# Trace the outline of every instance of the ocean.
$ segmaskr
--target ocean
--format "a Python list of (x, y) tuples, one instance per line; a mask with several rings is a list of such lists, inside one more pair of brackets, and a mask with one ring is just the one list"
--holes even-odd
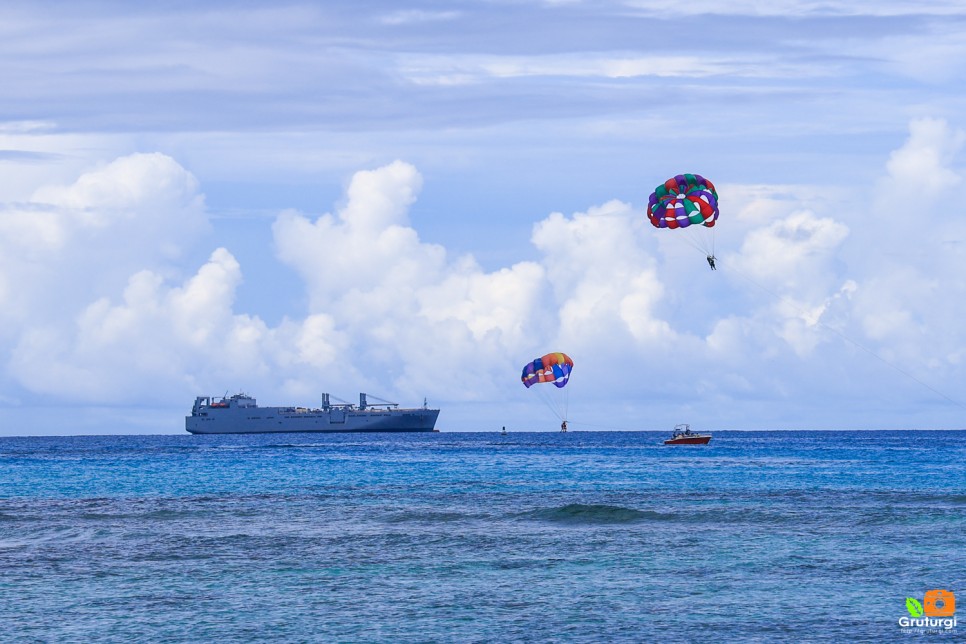
[[(920, 635), (899, 625), (909, 596), (921, 601), (928, 590), (949, 590), (966, 607), (966, 431), (719, 432), (708, 446), (662, 446), (663, 432), (335, 434), (109, 436), (0, 438), (0, 640), (20, 642), (642, 642), (907, 641)], [(966, 610), (960, 623), (935, 635), (966, 640)]]

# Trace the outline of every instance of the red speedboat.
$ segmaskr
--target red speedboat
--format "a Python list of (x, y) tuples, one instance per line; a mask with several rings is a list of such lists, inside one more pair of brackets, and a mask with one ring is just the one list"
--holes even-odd
[(704, 434), (692, 432), (690, 428), (689, 424), (680, 424), (675, 426), (672, 437), (664, 441), (664, 445), (683, 445), (708, 444), (712, 438), (712, 434)]

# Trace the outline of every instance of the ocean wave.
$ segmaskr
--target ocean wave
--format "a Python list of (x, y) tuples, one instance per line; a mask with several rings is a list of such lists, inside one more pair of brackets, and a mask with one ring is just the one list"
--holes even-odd
[(463, 521), (478, 518), (474, 516), (458, 512), (420, 511), (405, 511), (392, 514), (385, 519), (385, 523), (406, 523), (410, 522), (421, 523), (445, 523)]
[(575, 503), (553, 508), (546, 508), (525, 513), (521, 516), (538, 520), (566, 524), (619, 524), (646, 521), (662, 521), (673, 520), (675, 516), (651, 511), (646, 511), (620, 506), (597, 504), (585, 504)]
[(326, 447), (331, 445), (315, 443), (268, 443), (270, 444), (257, 445), (253, 445), (252, 448), (257, 449), (280, 449), (299, 448), (303, 448)]

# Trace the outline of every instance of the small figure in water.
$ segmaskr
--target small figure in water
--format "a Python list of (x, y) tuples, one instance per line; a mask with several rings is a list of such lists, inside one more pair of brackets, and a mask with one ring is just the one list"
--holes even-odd
[(707, 257), (707, 261), (712, 270), (716, 270), (715, 261), (716, 258), (712, 255), (708, 255)]
[(566, 432), (567, 430), (567, 422), (565, 419), (561, 424), (561, 432)]

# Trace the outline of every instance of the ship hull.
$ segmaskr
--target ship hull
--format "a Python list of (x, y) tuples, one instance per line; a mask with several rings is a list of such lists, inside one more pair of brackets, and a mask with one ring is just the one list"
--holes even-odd
[(211, 409), (204, 415), (186, 416), (186, 430), (193, 434), (239, 434), (262, 433), (349, 433), (372, 432), (434, 432), (439, 410), (432, 409), (352, 410), (344, 411), (340, 409), (295, 411), (290, 408), (243, 408)]

